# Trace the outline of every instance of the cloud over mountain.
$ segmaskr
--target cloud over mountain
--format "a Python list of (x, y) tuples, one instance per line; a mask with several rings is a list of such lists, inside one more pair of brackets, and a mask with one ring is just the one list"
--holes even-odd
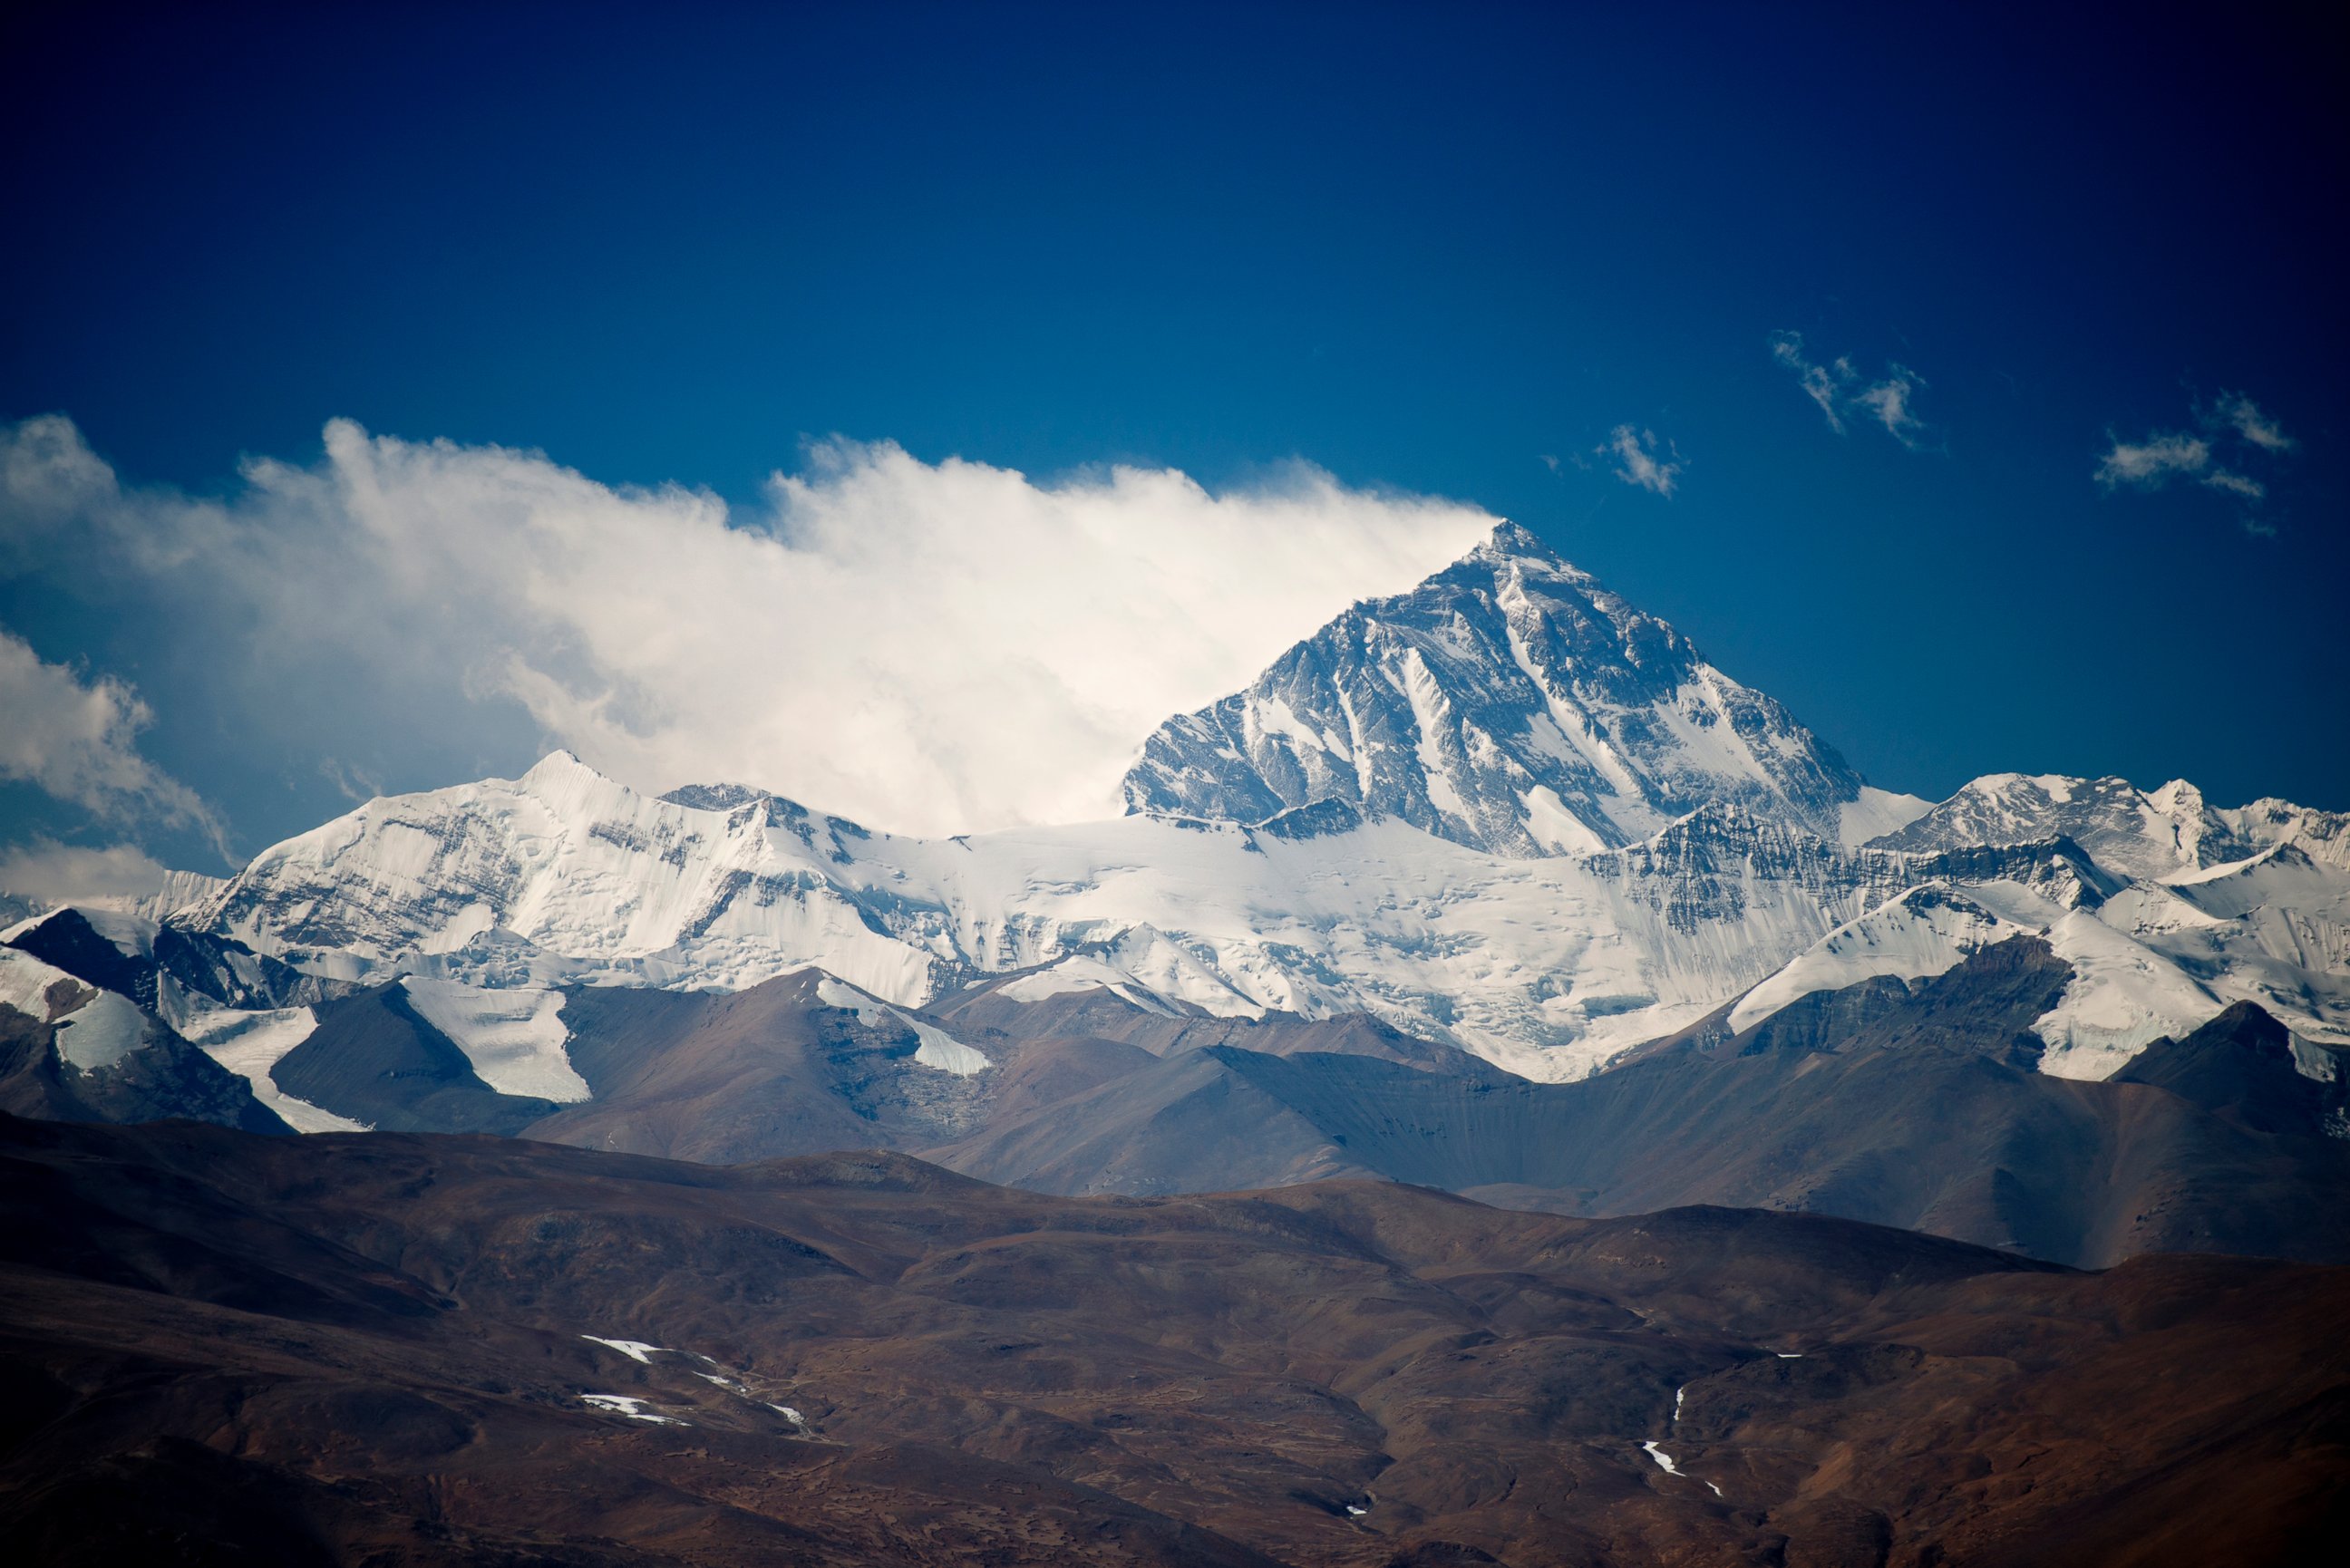
[(313, 758), (336, 750), (300, 727), (379, 739), (381, 763), (449, 728), (481, 744), (532, 728), (616, 775), (653, 787), (718, 778), (752, 782), (887, 827), (946, 833), (1109, 813), (1131, 752), (1160, 720), (1241, 684), (1284, 648), (1357, 598), (1405, 588), (1483, 536), (1495, 519), (1458, 503), (1352, 490), (1303, 463), (1258, 486), (1214, 494), (1179, 472), (1121, 467), (1044, 483), (977, 462), (923, 462), (893, 443), (819, 442), (749, 516), (702, 491), (609, 487), (531, 452), (382, 438), (337, 420), (316, 463), (248, 461), (239, 488), (217, 502), (124, 485), (65, 418), (49, 415), (0, 433), (0, 514), (19, 570), (73, 556), (145, 589), (188, 654), (241, 665), (221, 679), (272, 692), (253, 721), (303, 732)]
[(87, 680), (70, 667), (44, 661), (27, 642), (0, 628), (0, 780), (30, 784), (55, 798), (82, 807), (100, 819), (120, 822), (140, 815), (213, 831), (214, 816), (202, 799), (140, 753), (136, 737), (153, 719), (149, 707), (130, 686), (108, 675)]

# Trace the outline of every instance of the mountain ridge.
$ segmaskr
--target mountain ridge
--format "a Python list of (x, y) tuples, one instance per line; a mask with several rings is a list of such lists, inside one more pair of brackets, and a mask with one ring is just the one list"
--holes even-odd
[[(1938, 805), (1875, 791), (1778, 703), (1728, 680), (1675, 629), (1624, 603), (1520, 530), (1509, 526), (1410, 592), (1353, 606), (1218, 708), (1238, 723), (1182, 754), (1146, 742), (1128, 815), (1102, 822), (923, 840), (875, 830), (743, 784), (690, 784), (649, 797), (556, 751), (522, 776), (380, 799), (272, 848), (167, 925), (339, 986), (404, 975), (506, 988), (617, 984), (741, 990), (814, 964), (893, 1007), (920, 1007), (1009, 975), (1028, 999), (1093, 987), (1224, 1017), (1366, 1015), (1535, 1079), (1575, 1079), (1731, 1005), (1887, 972), (1918, 980), (2001, 935), (2045, 932), (2077, 980), (2041, 1023), (2049, 1072), (2103, 1077), (2155, 1038), (2187, 1033), (2235, 1001), (2259, 1001), (2310, 1051), (2350, 1047), (2350, 817), (2267, 801), (2223, 811), (2180, 782), (2147, 794), (2119, 781), (1988, 774)], [(1552, 798), (1578, 829), (1545, 843), (1534, 826)], [(1329, 741), (1343, 722), (1354, 771), (1336, 770)]]

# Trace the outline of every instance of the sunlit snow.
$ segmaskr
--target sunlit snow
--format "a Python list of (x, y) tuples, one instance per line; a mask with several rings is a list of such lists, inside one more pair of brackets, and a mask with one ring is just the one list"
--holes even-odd
[(584, 1394), (579, 1397), (582, 1402), (596, 1409), (653, 1424), (688, 1426), (688, 1422), (654, 1413), (646, 1408), (649, 1402), (643, 1398), (607, 1394)]
[(461, 1048), (482, 1080), (501, 1094), (539, 1097), (564, 1105), (590, 1098), (590, 1088), (571, 1065), (565, 1049), (569, 1035), (559, 1016), (567, 999), (560, 991), (528, 987), (492, 990), (445, 980), (410, 975), (401, 982), (404, 992), (418, 1014)]
[(605, 1345), (626, 1355), (641, 1364), (650, 1365), (651, 1354), (667, 1353), (667, 1347), (632, 1340), (616, 1339), (583, 1334), (580, 1338)]

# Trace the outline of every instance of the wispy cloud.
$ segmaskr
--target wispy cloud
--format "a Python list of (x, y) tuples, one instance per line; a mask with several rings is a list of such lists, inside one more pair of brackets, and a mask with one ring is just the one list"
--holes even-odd
[[(1179, 471), (1119, 467), (1049, 483), (973, 461), (922, 462), (891, 442), (823, 441), (771, 483), (763, 505), (733, 509), (706, 492), (610, 487), (533, 452), (381, 438), (338, 420), (314, 463), (250, 462), (241, 488), (216, 502), (124, 486), (62, 418), (0, 428), (0, 538), (47, 539), (48, 571), (94, 576), (161, 608), (155, 634), (235, 717), (242, 748), (276, 748), (286, 774), (372, 794), (377, 781), (446, 783), (450, 768), (556, 742), (639, 786), (735, 779), (893, 829), (943, 834), (1114, 814), (1118, 779), (1154, 725), (1226, 694), (1356, 599), (1404, 590), (1473, 545), (1496, 522), (1480, 508), (1440, 499), (1354, 490), (1302, 463), (1248, 488), (1212, 493)], [(141, 713), (126, 689), (97, 688), (99, 732), (126, 737)], [(166, 781), (118, 772), (114, 794)]]
[(2292, 450), (2296, 443), (2251, 400), (2240, 393), (2223, 393), (2213, 413), (2245, 441), (2266, 452), (2281, 452)]
[(1839, 358), (1831, 365), (1815, 364), (1805, 358), (1802, 335), (1793, 330), (1774, 332), (1771, 339), (1773, 358), (1797, 376), (1801, 386), (1818, 406), (1831, 429), (1841, 434), (1846, 429), (1838, 407), (1842, 400), (1840, 388), (1856, 379), (1849, 359)]
[(30, 784), (55, 798), (81, 807), (100, 819), (121, 825), (147, 820), (160, 826), (199, 827), (219, 843), (222, 837), (217, 817), (199, 796), (140, 754), (136, 736), (152, 722), (152, 711), (130, 687), (107, 675), (87, 682), (69, 667), (47, 662), (20, 637), (0, 628), (0, 779)]
[[(2159, 490), (2175, 480), (2185, 480), (2253, 504), (2263, 501), (2269, 489), (2265, 482), (2228, 464), (2231, 462), (2272, 459), (2292, 451), (2297, 443), (2251, 400), (2238, 392), (2223, 392), (2213, 405), (2197, 412), (2195, 430), (2149, 432), (2142, 441), (2127, 441), (2107, 430), (2108, 448), (2093, 469), (2093, 478), (2104, 490)], [(2275, 527), (2246, 522), (2247, 531), (2260, 536), (2274, 536)]]
[(2155, 489), (2181, 475), (2205, 475), (2210, 467), (2211, 451), (2209, 441), (2188, 433), (2157, 433), (2133, 444), (2111, 437), (2112, 446), (2100, 461), (2095, 477), (2107, 490), (2122, 486)]
[[(1669, 441), (1661, 453), (1656, 433), (1623, 423), (1613, 430), (1607, 442), (1596, 450), (1598, 455), (1614, 458), (1613, 472), (1621, 481), (1669, 499), (1673, 494), (1679, 477), (1685, 465)], [(1674, 461), (1663, 461), (1667, 452)]]
[(1915, 394), (1929, 383), (1904, 365), (1889, 362), (1881, 379), (1863, 377), (1847, 356), (1819, 363), (1807, 357), (1802, 334), (1789, 329), (1773, 333), (1770, 341), (1773, 358), (1796, 377), (1803, 390), (1815, 403), (1833, 431), (1846, 434), (1849, 420), (1877, 425), (1909, 450), (1926, 450), (1930, 429), (1914, 410)]

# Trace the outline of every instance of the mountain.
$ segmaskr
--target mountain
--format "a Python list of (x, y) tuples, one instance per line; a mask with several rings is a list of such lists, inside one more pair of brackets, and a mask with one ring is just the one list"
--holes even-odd
[[(350, 1125), (271, 1076), (316, 1022), (311, 1008), (361, 985), (447, 986), (514, 992), (515, 1057), (547, 1075), (512, 1093), (558, 1106), (588, 1095), (566, 1062), (556, 992), (613, 986), (740, 991), (815, 966), (886, 1006), (940, 1017), (969, 992), (1025, 1004), (1092, 992), (1182, 1018), (1371, 1018), (1393, 1039), (1466, 1051), (1534, 1080), (1575, 1081), (1733, 1004), (1742, 1030), (1800, 996), (1883, 974), (1917, 981), (2016, 933), (2043, 936), (2074, 978), (2033, 1027), (2053, 1075), (2106, 1077), (2155, 1039), (2184, 1036), (2238, 1000), (2259, 1002), (2307, 1054), (2350, 1047), (2350, 818), (2270, 801), (2222, 811), (2180, 783), (2147, 796), (2118, 782), (1991, 775), (1937, 805), (1874, 792), (1782, 708), (1709, 667), (1680, 636), (1510, 527), (1413, 592), (1356, 606), (1231, 700), (1165, 727), (1138, 760), (1127, 817), (931, 841), (889, 835), (738, 784), (640, 794), (558, 752), (522, 776), (378, 800), (260, 855), (231, 882), (169, 917), (152, 940), (272, 970), (240, 989), (176, 981), (151, 1010), (245, 1075), (263, 1101), (296, 1127)], [(1575, 831), (1544, 838), (1549, 799)]]
[[(15, 946), (0, 946), (0, 1111), (70, 1121), (131, 1122), (184, 1116), (257, 1132), (284, 1133), (293, 1130), (260, 1101), (244, 1080), (126, 994), (95, 984)], [(63, 920), (91, 935), (77, 915), (67, 914)], [(115, 949), (99, 941), (108, 958), (120, 958)]]
[(1599, 1075), (1564, 1085), (1434, 1075), (1376, 1057), (1308, 1053), (1282, 1057), (1222, 1046), (1136, 1064), (1053, 1104), (1006, 1117), (924, 1156), (985, 1179), (1066, 1194), (1158, 1194), (1369, 1176), (1566, 1213), (1609, 1216), (1698, 1202), (1841, 1215), (2098, 1268), (2146, 1252), (2219, 1250), (2350, 1263), (2350, 1147), (2337, 1135), (2350, 1104), (2350, 1073), (2314, 1079), (2298, 1064), (2282, 1025), (2244, 1003), (2180, 1041), (2159, 1040), (2111, 1082), (2071, 1080), (2037, 1071), (2043, 1046), (2031, 1027), (2072, 979), (2044, 940), (2023, 935), (1987, 947), (1915, 987), (1884, 977), (1805, 997), (1742, 1032), (1720, 1021)]
[[(1222, 1017), (1105, 986), (1060, 989), (1048, 970), (964, 988), (931, 1011), (897, 1007), (811, 968), (731, 993), (639, 987), (481, 987), (416, 976), (359, 988), (209, 1044), (276, 1116), (306, 1131), (483, 1132), (723, 1164), (858, 1147), (909, 1151), (986, 1179), (1063, 1194), (1162, 1194), (1350, 1177), (1400, 1180), (1534, 1208), (1598, 1216), (1700, 1202), (1840, 1214), (2097, 1267), (2147, 1251), (2214, 1250), (2350, 1262), (2350, 1234), (2334, 1219), (2350, 1187), (2350, 1087), (2338, 1055), (2310, 1050), (2255, 1004), (2242, 1003), (2180, 1040), (2158, 1039), (2107, 1083), (2047, 1074), (2039, 1025), (2081, 982), (2050, 943), (1958, 900), (1914, 894), (1902, 908), (1955, 919), (1979, 940), (1947, 969), (1909, 981), (1881, 973), (1770, 1004), (1743, 1023), (1750, 999), (1577, 1084), (1530, 1084), (1454, 1047), (1411, 1038), (1367, 1018)], [(123, 1105), (120, 1120), (183, 1114), (232, 1122), (196, 1097)]]
[(1981, 913), (1980, 938), (2043, 931), (2079, 981), (2041, 1023), (2052, 1072), (2100, 1077), (2157, 1037), (2186, 1033), (2235, 1000), (2259, 1001), (2312, 1050), (2350, 1045), (2350, 843), (2343, 817), (2269, 801), (2222, 812), (2179, 783), (2147, 797), (2118, 782), (1990, 776), (1939, 805), (1875, 791), (1780, 705), (1712, 669), (1674, 629), (1630, 607), (1518, 529), (1510, 527), (1410, 593), (1357, 605), (1286, 654), (1245, 691), (1161, 727), (1128, 774), (1126, 818), (928, 841), (886, 834), (740, 785), (695, 785), (649, 798), (557, 753), (523, 776), (380, 800), (272, 849), (171, 922), (342, 983), (414, 974), (493, 987), (607, 984), (738, 990), (814, 965), (896, 1007), (942, 1007), (964, 987), (1012, 975), (1022, 1001), (1088, 989), (1229, 1018), (1367, 1014), (1404, 1036), (1463, 1048), (1534, 1079), (1574, 1079), (1750, 993), (1783, 999), (1885, 971), (1915, 980), (1981, 943), (1918, 921), (1918, 898), (1956, 898)]
[(1511, 857), (1596, 852), (1643, 840), (1699, 807), (1730, 803), (1836, 839), (1850, 823), (1876, 828), (1910, 805), (1866, 789), (1857, 773), (1773, 700), (1740, 684), (1703, 660), (1687, 639), (1565, 562), (1523, 529), (1503, 524), (1489, 541), (1408, 594), (1356, 606), (1284, 655), (1243, 691), (1166, 723), (1146, 742), (1122, 788), (1129, 810), (1262, 826), (1305, 807), (1395, 818), (1451, 841)]
[(2086, 780), (2054, 775), (1994, 774), (1972, 781), (1951, 797), (1877, 840), (1882, 846), (1904, 849), (1935, 849), (2064, 836), (2112, 870), (2135, 879), (2162, 883), (2249, 859), (2287, 839), (2334, 867), (2350, 866), (2350, 815), (2311, 810), (2272, 799), (2228, 811), (2211, 807), (2191, 784), (2177, 779), (2148, 794), (2118, 778)]
[(1423, 1568), (1459, 1563), (2314, 1562), (2342, 1522), (2350, 1271), (2223, 1258), (2150, 1258), (2095, 1275), (1851, 1221), (1702, 1208), (1604, 1221), (1501, 1210), (1394, 1184), (1346, 1182), (1184, 1199), (1062, 1199), (991, 1187), (897, 1155), (840, 1156), (713, 1168), (507, 1139), (390, 1134), (271, 1140), (200, 1126), (82, 1128), (1, 1118), (0, 1531), (28, 1561), (633, 1564), (1034, 1563)]

